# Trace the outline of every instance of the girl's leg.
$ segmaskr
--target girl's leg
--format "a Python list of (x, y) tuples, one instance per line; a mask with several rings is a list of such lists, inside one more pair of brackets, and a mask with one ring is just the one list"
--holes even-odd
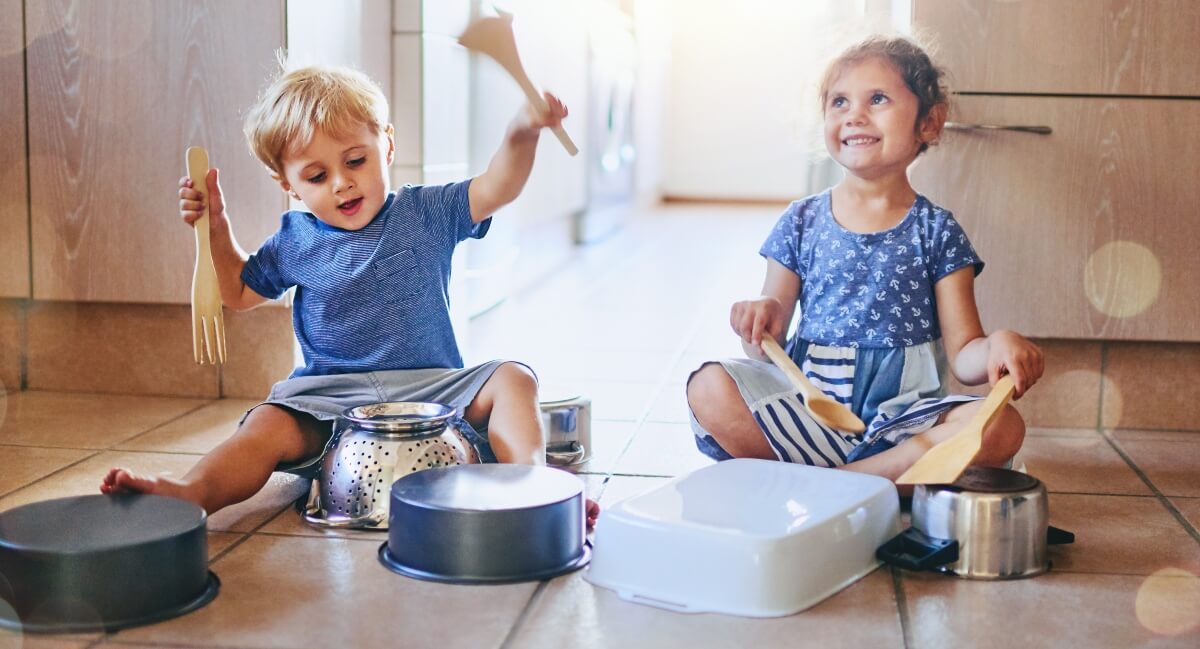
[[(545, 439), (538, 397), (537, 379), (528, 368), (517, 363), (507, 362), (497, 367), (464, 412), (464, 418), (475, 428), (487, 428), (489, 442), (498, 461), (502, 463), (545, 465)], [(598, 504), (589, 499), (586, 504), (587, 527), (593, 527), (600, 510)]]
[(198, 504), (211, 514), (227, 506), (248, 499), (266, 484), (275, 466), (282, 462), (291, 462), (314, 456), (321, 451), (330, 433), (330, 422), (321, 422), (310, 415), (271, 405), (263, 405), (253, 410), (234, 434), (203, 457), (180, 479), (139, 475), (122, 468), (111, 469), (100, 486), (103, 493), (131, 492), (156, 494), (177, 497)]
[[(910, 467), (927, 451), (938, 443), (958, 433), (980, 407), (981, 400), (952, 408), (940, 417), (938, 423), (923, 434), (917, 435), (882, 453), (848, 464), (842, 467), (848, 470), (879, 475), (894, 481)], [(980, 450), (971, 464), (982, 466), (1001, 466), (1013, 457), (1020, 449), (1024, 439), (1025, 425), (1018, 411), (1010, 405), (1006, 405), (989, 427), (984, 430)]]
[(777, 459), (764, 434), (745, 403), (733, 379), (720, 363), (707, 363), (692, 375), (687, 385), (687, 398), (690, 407), (700, 425), (732, 456), (742, 458)]
[(520, 464), (545, 465), (545, 440), (539, 405), (537, 380), (529, 369), (517, 363), (507, 362), (501, 364), (484, 384), (474, 399), (465, 410), (463, 418), (475, 428), (487, 428), (489, 442), (499, 462)]

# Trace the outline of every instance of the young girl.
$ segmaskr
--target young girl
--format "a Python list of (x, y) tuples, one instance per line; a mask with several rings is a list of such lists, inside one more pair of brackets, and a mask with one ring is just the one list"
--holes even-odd
[[(455, 407), (464, 420), (456, 423), (476, 444), (484, 461), (541, 464), (546, 460), (535, 376), (524, 364), (496, 361), (464, 369), (445, 302), (452, 254), (458, 242), (486, 235), (492, 213), (518, 196), (530, 173), (541, 128), (558, 125), (568, 112), (558, 99), (547, 93), (549, 112), (543, 115), (527, 105), (518, 113), (486, 171), (474, 178), (441, 186), (408, 186), (392, 193), (388, 170), (395, 152), (385, 95), (368, 77), (351, 69), (315, 66), (291, 71), (271, 85), (248, 114), (245, 130), (252, 150), (283, 189), (309, 209), (284, 213), (281, 229), (248, 257), (235, 240), (215, 168), (207, 174), (208, 202), (186, 176), (179, 181), (181, 219), (190, 224), (208, 213), (213, 257), (224, 305), (236, 310), (253, 308), (294, 288), (293, 323), (306, 363), (277, 385), (264, 403), (248, 411), (234, 435), (214, 449), (179, 480), (113, 468), (102, 481), (101, 492), (154, 492), (194, 501), (211, 513), (256, 494), (276, 469), (313, 477), (331, 440), (331, 422), (347, 408), (386, 401), (432, 401)], [(589, 524), (599, 508), (588, 502)]]
[[(730, 320), (749, 358), (706, 363), (689, 378), (687, 393), (699, 449), (716, 460), (740, 457), (772, 459), (872, 473), (895, 480), (929, 448), (958, 431), (979, 405), (972, 396), (946, 396), (947, 362), (960, 382), (971, 386), (1012, 374), (1017, 399), (1043, 375), (1043, 355), (1039, 348), (1015, 332), (1000, 330), (985, 336), (974, 301), (973, 280), (984, 266), (953, 216), (912, 189), (907, 174), (908, 166), (940, 136), (949, 106), (942, 73), (921, 48), (906, 39), (874, 37), (847, 49), (827, 68), (820, 86), (826, 148), (846, 173), (835, 187), (790, 204), (760, 250), (769, 263), (761, 296), (733, 304)], [(767, 362), (759, 344), (766, 335), (781, 341), (798, 305), (800, 323), (785, 347), (807, 376), (824, 392), (852, 409), (868, 426), (862, 435), (835, 430), (813, 420), (781, 371)], [(995, 466), (1006, 464), (1023, 444), (1024, 424), (1016, 410), (1009, 405), (985, 432), (976, 464)]]

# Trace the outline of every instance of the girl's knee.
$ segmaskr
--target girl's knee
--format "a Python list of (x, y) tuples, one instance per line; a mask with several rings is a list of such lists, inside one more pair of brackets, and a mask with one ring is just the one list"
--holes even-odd
[(1015, 456), (1020, 449), (1024, 440), (1026, 429), (1023, 419), (1015, 407), (1006, 404), (984, 436), (984, 448), (982, 453), (990, 463), (1000, 464)]
[(731, 390), (736, 393), (736, 385), (722, 365), (718, 363), (707, 363), (690, 376), (686, 387), (687, 399), (690, 407), (695, 411), (716, 407), (717, 403), (727, 400)]

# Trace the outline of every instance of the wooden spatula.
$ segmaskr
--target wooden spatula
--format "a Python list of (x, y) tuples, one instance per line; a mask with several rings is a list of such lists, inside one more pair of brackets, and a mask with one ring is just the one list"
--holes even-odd
[(811, 383), (774, 338), (767, 336), (761, 340), (761, 348), (774, 364), (782, 370), (794, 387), (804, 395), (806, 408), (811, 415), (822, 423), (836, 430), (858, 433), (865, 430), (865, 424), (854, 413), (839, 402), (831, 398)]
[[(541, 93), (531, 82), (524, 69), (520, 59), (512, 29), (512, 14), (503, 14), (497, 17), (483, 17), (470, 24), (457, 41), (466, 48), (485, 54), (495, 60), (513, 77), (534, 107), (543, 114), (549, 111), (549, 107)], [(551, 129), (570, 156), (575, 156), (578, 152), (578, 148), (560, 125)]]
[(980, 450), (983, 431), (988, 427), (1011, 397), (1015, 389), (1011, 376), (1005, 375), (997, 381), (977, 412), (961, 431), (930, 449), (896, 480), (896, 484), (947, 484), (955, 482)]

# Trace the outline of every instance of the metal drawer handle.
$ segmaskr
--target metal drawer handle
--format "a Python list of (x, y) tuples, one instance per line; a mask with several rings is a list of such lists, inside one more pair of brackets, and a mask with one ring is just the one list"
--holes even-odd
[(962, 130), (966, 131), (977, 130), (997, 130), (1023, 132), (1047, 135), (1052, 133), (1051, 127), (1047, 126), (1007, 125), (968, 123), (950, 122), (945, 122), (945, 128), (952, 130)]

